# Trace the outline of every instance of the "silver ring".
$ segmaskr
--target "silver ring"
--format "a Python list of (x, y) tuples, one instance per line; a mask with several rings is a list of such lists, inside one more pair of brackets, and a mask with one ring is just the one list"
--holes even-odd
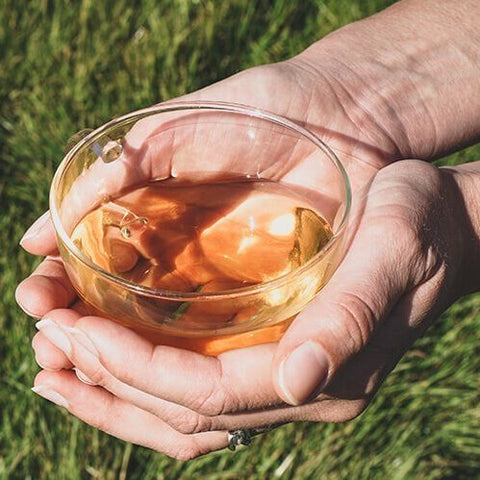
[(227, 432), (228, 450), (235, 451), (237, 447), (241, 445), (246, 446), (250, 445), (253, 437), (275, 428), (275, 426), (266, 426), (268, 427), (245, 429), (240, 429)]

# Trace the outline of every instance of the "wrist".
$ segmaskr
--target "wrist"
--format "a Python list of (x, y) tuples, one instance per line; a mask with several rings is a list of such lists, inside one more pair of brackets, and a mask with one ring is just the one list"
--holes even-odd
[(464, 294), (480, 290), (480, 198), (478, 194), (480, 191), (480, 162), (475, 162), (454, 167), (441, 167), (441, 170), (452, 178), (458, 193), (458, 204), (453, 207), (450, 214), (458, 217), (458, 222), (460, 233), (463, 237), (464, 243), (463, 251), (458, 253), (462, 256), (461, 277), (458, 281), (461, 286)]
[(360, 128), (366, 130), (373, 144), (382, 145), (388, 159), (411, 158), (433, 159), (477, 141), (480, 135), (480, 99), (477, 94), (480, 83), (480, 35), (476, 29), (475, 17), (480, 17), (480, 5), (467, 0), (459, 7), (445, 0), (403, 1), (373, 17), (348, 25), (321, 40), (299, 55), (300, 60), (314, 66), (319, 76), (327, 80), (347, 114)]

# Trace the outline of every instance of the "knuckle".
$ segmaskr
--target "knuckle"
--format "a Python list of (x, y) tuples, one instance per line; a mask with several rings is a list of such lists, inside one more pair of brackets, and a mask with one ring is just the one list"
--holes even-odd
[(177, 460), (182, 461), (187, 461), (192, 460), (199, 456), (203, 454), (198, 448), (190, 444), (187, 446), (181, 447), (179, 448), (169, 456)]
[(109, 376), (104, 368), (100, 363), (91, 367), (85, 370), (80, 367), (78, 367), (82, 373), (88, 377), (94, 384), (105, 387), (108, 387), (109, 381)]
[(169, 423), (174, 429), (183, 434), (189, 435), (197, 433), (205, 432), (210, 430), (211, 422), (208, 418), (202, 415), (192, 411), (189, 411), (182, 414), (178, 415)]
[(203, 415), (210, 416), (217, 416), (227, 412), (228, 408), (228, 401), (226, 397), (225, 392), (222, 388), (215, 385), (213, 385), (210, 391), (195, 399), (194, 402), (194, 410)]
[(212, 377), (216, 379), (211, 383), (210, 387), (203, 395), (199, 396), (194, 399), (194, 410), (200, 414), (212, 417), (217, 416), (237, 410), (239, 407), (239, 402), (229, 385), (229, 381), (220, 361), (216, 361), (217, 373)]
[(337, 335), (349, 352), (353, 354), (361, 350), (368, 342), (374, 330), (378, 320), (374, 309), (367, 300), (353, 292), (343, 292), (342, 296), (335, 305), (340, 313), (340, 317), (342, 321), (337, 323), (338, 329)]

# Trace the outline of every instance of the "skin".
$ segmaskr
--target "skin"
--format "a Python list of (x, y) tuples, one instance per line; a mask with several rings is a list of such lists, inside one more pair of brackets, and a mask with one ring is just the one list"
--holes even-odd
[[(278, 64), (256, 67), (186, 97), (190, 99), (223, 100), (252, 104), (288, 117), (319, 133), (339, 154), (352, 180), (355, 201), (349, 232), (349, 248), (342, 263), (321, 294), (297, 317), (279, 344), (267, 344), (224, 353), (215, 358), (164, 346), (155, 346), (130, 331), (104, 319), (84, 315), (57, 255), (52, 227), (46, 216), (30, 229), (21, 243), (30, 253), (49, 256), (17, 290), (17, 301), (28, 314), (43, 319), (32, 342), (38, 364), (43, 368), (34, 381), (39, 394), (63, 406), (84, 421), (111, 434), (181, 459), (189, 459), (227, 445), (226, 430), (300, 421), (345, 421), (362, 413), (385, 377), (413, 342), (457, 298), (478, 288), (480, 221), (478, 196), (480, 165), (440, 169), (418, 160), (393, 161), (410, 157), (430, 160), (477, 140), (480, 133), (478, 86), (480, 39), (475, 27), (480, 11), (479, 2), (468, 1), (452, 8), (449, 1), (403, 1), (379, 14), (333, 33), (291, 60)], [(76, 366), (95, 386), (83, 384), (70, 369)], [(145, 127), (136, 139), (141, 144), (155, 125)], [(454, 111), (456, 122), (449, 121)], [(462, 31), (455, 27), (461, 21)]]

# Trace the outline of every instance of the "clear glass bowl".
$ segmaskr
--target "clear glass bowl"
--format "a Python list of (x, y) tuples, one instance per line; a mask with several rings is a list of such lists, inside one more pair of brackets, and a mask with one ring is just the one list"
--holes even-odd
[[(176, 102), (133, 112), (114, 120), (91, 132), (74, 145), (66, 155), (55, 174), (50, 193), (50, 209), (61, 255), (74, 288), (92, 313), (111, 319), (134, 330), (156, 344), (165, 344), (213, 355), (231, 349), (278, 340), (298, 313), (322, 288), (334, 272), (344, 253), (343, 235), (350, 210), (350, 184), (344, 168), (332, 150), (310, 131), (286, 119), (258, 109), (236, 104), (201, 102)], [(250, 286), (214, 292), (191, 291), (187, 292), (149, 288), (112, 274), (92, 262), (72, 241), (71, 235), (79, 220), (90, 211), (126, 189), (152, 181), (174, 177), (180, 180), (206, 182), (226, 176), (230, 179), (263, 179), (288, 185), (303, 192), (331, 226), (333, 235), (325, 246), (304, 264), (275, 278)], [(234, 322), (226, 322), (222, 312), (236, 313)], [(197, 314), (180, 315), (188, 310)], [(260, 259), (251, 258), (252, 266)]]

